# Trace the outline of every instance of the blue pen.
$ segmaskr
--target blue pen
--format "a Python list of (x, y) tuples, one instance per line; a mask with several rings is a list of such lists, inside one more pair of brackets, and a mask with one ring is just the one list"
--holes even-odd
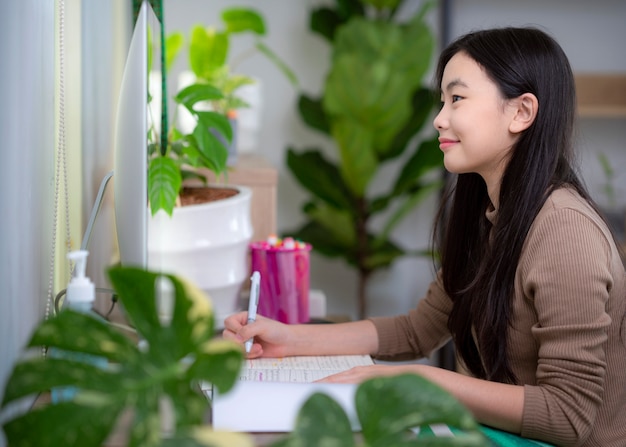
[[(256, 319), (257, 310), (258, 306), (260, 289), (260, 273), (256, 271), (252, 273), (251, 282), (251, 289), (249, 302), (248, 309), (248, 317), (247, 322), (248, 324), (253, 323)], [(249, 353), (253, 344), (253, 338), (251, 338), (245, 342), (245, 349), (246, 353)]]

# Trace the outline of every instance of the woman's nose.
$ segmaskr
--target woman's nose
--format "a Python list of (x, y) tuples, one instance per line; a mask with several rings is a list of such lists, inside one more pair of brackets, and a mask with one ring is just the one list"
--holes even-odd
[(445, 106), (443, 106), (439, 111), (433, 120), (433, 124), (434, 128), (438, 130), (446, 128), (447, 124), (447, 119), (446, 115)]

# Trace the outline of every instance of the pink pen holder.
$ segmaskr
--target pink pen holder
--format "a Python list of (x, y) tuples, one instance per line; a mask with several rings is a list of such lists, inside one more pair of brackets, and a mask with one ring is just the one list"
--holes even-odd
[(261, 275), (258, 314), (287, 324), (305, 323), (309, 321), (309, 253), (312, 248), (309, 244), (286, 239), (277, 243), (264, 241), (251, 243), (251, 272), (258, 271)]

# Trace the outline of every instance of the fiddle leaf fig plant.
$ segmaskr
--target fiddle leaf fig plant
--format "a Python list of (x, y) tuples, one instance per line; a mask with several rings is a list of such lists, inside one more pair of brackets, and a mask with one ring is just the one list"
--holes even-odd
[[(457, 447), (482, 447), (491, 444), (482, 432), (481, 427), (466, 408), (450, 394), (431, 382), (417, 375), (411, 374), (404, 374), (396, 376), (372, 378), (362, 383), (357, 389), (355, 396), (355, 406), (359, 424), (361, 428), (362, 442), (353, 433), (351, 422), (343, 409), (334, 399), (323, 393), (314, 393), (302, 406), (296, 419), (294, 430), (286, 437), (274, 443), (271, 447), (303, 447), (325, 445), (335, 445), (345, 447), (370, 446), (420, 446)], [(435, 436), (431, 428), (433, 424), (446, 424), (455, 436)]]
[[(330, 137), (337, 154), (331, 160), (321, 149), (311, 148), (301, 151), (288, 147), (287, 165), (294, 177), (312, 195), (302, 208), (307, 220), (301, 227), (286, 233), (309, 243), (322, 255), (342, 258), (359, 272), (358, 318), (366, 317), (366, 285), (373, 271), (388, 267), (401, 256), (424, 254), (425, 251), (410, 252), (393, 240), (393, 229), (426, 197), (442, 187), (443, 158), (435, 134), (424, 130), (435, 104), (435, 94), (422, 82), (432, 59), (434, 39), (424, 17), (434, 3), (428, 0), (408, 21), (400, 22), (395, 16), (405, 0), (337, 0), (334, 5), (315, 9), (311, 16), (311, 30), (323, 37), (332, 47), (331, 64), (320, 97), (300, 95), (298, 109), (304, 122), (313, 129)], [(373, 194), (371, 186), (383, 167), (396, 162), (398, 175), (386, 192)], [(376, 231), (372, 224), (375, 218), (383, 222), (381, 229)]]
[[(202, 382), (210, 382), (221, 392), (227, 392), (237, 380), (243, 357), (240, 347), (233, 343), (215, 338), (213, 316), (210, 303), (200, 290), (176, 277), (132, 268), (115, 267), (109, 271), (110, 280), (118, 295), (128, 321), (137, 331), (138, 343), (104, 320), (68, 309), (41, 323), (35, 331), (27, 347), (48, 347), (48, 357), (32, 356), (17, 363), (6, 385), (2, 405), (3, 409), (22, 398), (68, 387), (76, 391), (70, 399), (40, 405), (3, 423), (3, 428), (9, 445), (16, 447), (101, 446), (123, 414), (130, 416), (127, 445), (144, 447), (177, 445), (206, 446), (252, 445), (248, 437), (240, 434), (214, 432), (207, 426), (202, 427), (209, 403), (197, 386)], [(171, 407), (171, 432), (163, 433), (163, 414), (161, 408), (165, 405)], [(171, 299), (171, 315), (164, 317), (160, 304)], [(171, 285), (171, 295), (164, 295), (160, 285), (165, 277)], [(104, 366), (88, 360), (95, 358), (106, 360)]]

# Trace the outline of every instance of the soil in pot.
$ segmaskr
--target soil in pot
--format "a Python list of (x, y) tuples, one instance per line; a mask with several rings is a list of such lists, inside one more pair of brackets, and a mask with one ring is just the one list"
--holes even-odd
[(208, 202), (215, 201), (231, 197), (238, 193), (237, 189), (226, 187), (184, 187), (179, 195), (182, 206), (200, 204)]

